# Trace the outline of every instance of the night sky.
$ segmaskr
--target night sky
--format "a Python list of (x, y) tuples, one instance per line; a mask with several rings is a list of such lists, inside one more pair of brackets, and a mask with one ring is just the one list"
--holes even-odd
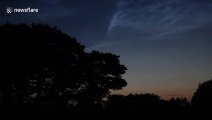
[[(41, 23), (48, 24), (52, 26), (57, 26), (61, 30), (69, 35), (77, 38), (79, 42), (86, 46), (86, 51), (98, 50), (104, 52), (111, 52), (120, 55), (121, 63), (125, 65), (128, 69), (127, 73), (123, 76), (128, 83), (127, 87), (120, 91), (116, 92), (125, 94), (132, 93), (144, 93), (149, 92), (157, 94), (166, 99), (172, 97), (185, 97), (190, 98), (200, 82), (208, 80), (212, 78), (212, 0), (18, 0), (0, 0), (0, 24), (8, 23)], [(39, 8), (39, 13), (6, 13), (6, 7), (19, 8)]]

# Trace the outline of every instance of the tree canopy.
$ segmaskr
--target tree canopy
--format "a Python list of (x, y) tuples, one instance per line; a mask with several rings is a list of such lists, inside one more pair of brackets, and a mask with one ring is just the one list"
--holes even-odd
[(89, 53), (84, 50), (85, 47), (79, 43), (76, 39), (62, 32), (58, 28), (54, 28), (47, 25), (37, 24), (28, 25), (24, 24), (15, 25), (11, 24), (6, 24), (1, 26), (0, 27), (0, 37), (4, 54), (3, 55), (4, 62), (3, 63), (5, 67), (3, 67), (5, 73), (3, 79), (0, 80), (0, 105), (3, 107), (18, 105), (66, 105), (69, 103), (76, 103), (80, 105), (94, 105), (101, 102), (102, 98), (108, 95), (111, 89), (121, 89), (127, 85), (126, 81), (121, 76), (127, 70), (125, 66), (119, 63), (119, 56), (109, 53), (104, 53), (96, 51)]
[(207, 110), (211, 108), (212, 106), (212, 79), (207, 81), (206, 81), (202, 83), (200, 83), (197, 89), (192, 98), (192, 103), (193, 107), (197, 109), (202, 111), (203, 110)]

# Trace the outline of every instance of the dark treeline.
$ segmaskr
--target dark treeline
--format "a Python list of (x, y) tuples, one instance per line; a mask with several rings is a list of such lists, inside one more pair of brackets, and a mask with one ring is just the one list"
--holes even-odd
[(24, 24), (15, 25), (9, 24), (4, 25), (0, 26), (0, 31), (1, 47), (3, 51), (1, 58), (3, 59), (2, 66), (3, 75), (0, 80), (0, 115), (7, 117), (15, 117), (12, 115), (24, 116), (28, 115), (32, 117), (41, 116), (54, 116), (54, 115), (71, 117), (80, 113), (81, 114), (100, 115), (104, 116), (117, 115), (124, 116), (136, 114), (139, 115), (147, 115), (151, 114), (153, 116), (159, 113), (162, 115), (191, 115), (194, 113), (207, 112), (212, 106), (212, 80), (201, 83), (194, 94), (191, 102), (189, 102), (184, 98), (173, 98), (169, 100), (163, 100), (158, 95), (152, 94), (130, 94), (126, 96), (122, 95), (111, 95), (111, 90), (120, 90), (128, 84), (122, 77), (127, 68), (119, 62), (119, 56), (109, 53), (103, 53), (98, 51), (86, 52), (84, 46), (78, 43), (76, 39), (69, 36), (56, 28), (49, 27), (48, 25), (36, 24), (32, 24), (31, 26)]

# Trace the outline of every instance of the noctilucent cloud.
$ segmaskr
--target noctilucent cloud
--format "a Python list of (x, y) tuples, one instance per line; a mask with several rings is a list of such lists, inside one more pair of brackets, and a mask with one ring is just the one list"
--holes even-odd
[[(133, 93), (145, 93), (149, 92), (157, 94), (163, 98), (168, 99), (171, 97), (186, 97), (190, 99), (199, 83), (208, 80), (212, 78), (212, 0), (44, 0), (40, 1), (36, 0), (23, 0), (18, 2), (15, 0), (0, 0), (0, 24), (8, 23), (43, 23), (58, 27), (63, 31), (67, 33), (71, 36), (76, 37), (82, 44), (86, 45), (87, 51), (98, 50), (104, 52), (111, 52), (120, 55), (121, 64), (122, 63), (127, 66), (128, 70), (124, 77), (128, 83), (128, 86), (122, 90), (113, 93), (120, 93), (124, 94)], [(12, 13), (10, 14), (6, 12), (6, 7), (19, 8), (39, 8), (39, 13)]]

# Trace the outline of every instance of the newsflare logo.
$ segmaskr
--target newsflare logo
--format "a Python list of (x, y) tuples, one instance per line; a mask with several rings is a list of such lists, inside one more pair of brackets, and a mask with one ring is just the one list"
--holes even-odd
[(6, 11), (8, 14), (13, 13), (37, 13), (38, 12), (38, 8), (29, 8), (31, 7), (23, 8), (16, 8), (8, 7), (7, 6)]
[(13, 12), (13, 8), (11, 7), (7, 7), (6, 12), (8, 13), (12, 13)]

